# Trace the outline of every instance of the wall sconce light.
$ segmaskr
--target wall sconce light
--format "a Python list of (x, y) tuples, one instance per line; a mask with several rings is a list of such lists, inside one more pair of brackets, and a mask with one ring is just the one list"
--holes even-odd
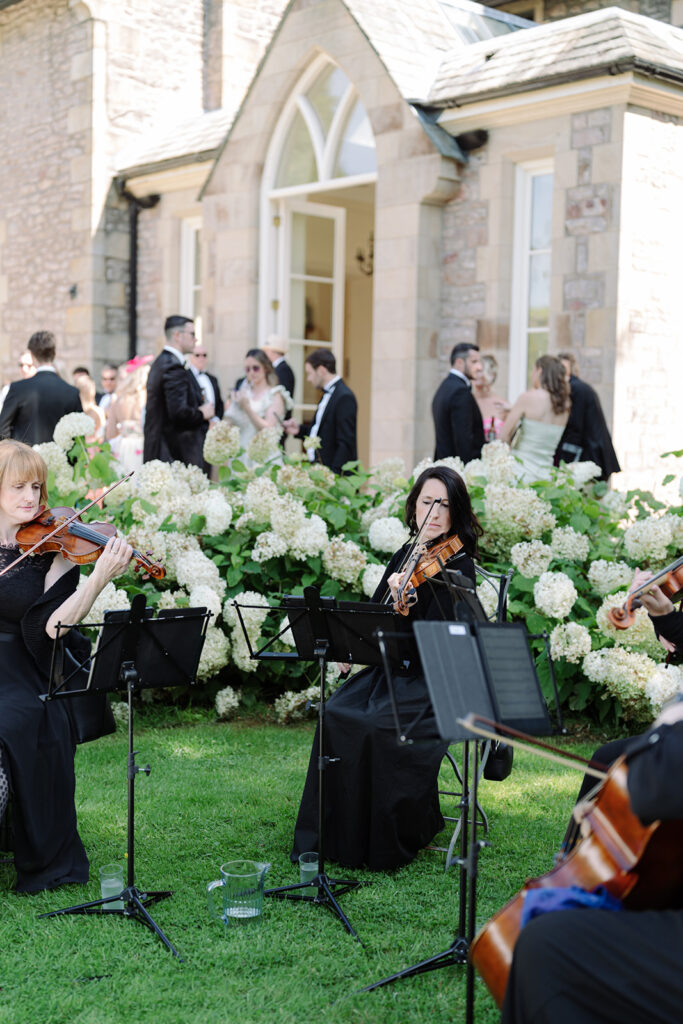
[(374, 233), (370, 231), (368, 241), (367, 256), (361, 248), (357, 249), (355, 257), (361, 272), (368, 276), (372, 276), (374, 269)]

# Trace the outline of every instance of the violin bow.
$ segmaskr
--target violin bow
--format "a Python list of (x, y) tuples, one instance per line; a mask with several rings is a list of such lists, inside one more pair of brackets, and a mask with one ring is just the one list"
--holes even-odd
[[(440, 505), (441, 499), (435, 498), (432, 502), (422, 525), (417, 532), (401, 564), (395, 572), (400, 573), (406, 572), (410, 565), (409, 579), (415, 566), (411, 562), (414, 556), (418, 546), (421, 542), (421, 535), (429, 526), (435, 506)], [(381, 603), (386, 604), (391, 604), (393, 600), (389, 587)], [(419, 556), (418, 558), (415, 564), (419, 561)]]
[[(62, 522), (53, 530), (30, 548), (24, 552), (10, 564), (0, 571), (0, 578), (30, 555), (38, 548), (42, 546), (45, 542), (61, 532), (82, 515), (101, 500), (105, 496), (122, 483), (128, 480), (134, 475), (134, 471), (132, 471), (112, 485), (81, 509), (75, 512), (73, 516)], [(45, 510), (44, 506), (38, 512), (34, 519), (38, 518)]]
[[(524, 733), (481, 716), (470, 713), (464, 718), (457, 718), (458, 723), (471, 732), (497, 742), (502, 741), (511, 746), (526, 750), (545, 758), (575, 769), (602, 780), (607, 778), (608, 767), (570, 752), (561, 752), (556, 748)], [(475, 723), (483, 723), (484, 727)], [(501, 736), (501, 731), (506, 736)]]

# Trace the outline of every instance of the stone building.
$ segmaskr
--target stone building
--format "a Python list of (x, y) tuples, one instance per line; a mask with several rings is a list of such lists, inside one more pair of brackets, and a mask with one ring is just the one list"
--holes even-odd
[[(567, 4), (504, 4), (505, 12), (459, 0), (198, 0), (185, 3), (132, 1), (0, 0), (0, 166), (6, 187), (0, 205), (0, 357), (5, 375), (37, 325), (56, 329), (66, 361), (122, 359), (131, 351), (156, 351), (164, 315), (178, 311), (197, 316), (215, 369), (226, 387), (238, 376), (244, 352), (274, 330), (289, 337), (291, 360), (300, 370), (307, 348), (330, 345), (361, 402), (360, 449), (365, 462), (402, 454), (409, 466), (433, 448), (430, 402), (454, 341), (475, 340), (499, 359), (499, 388), (513, 397), (526, 386), (529, 365), (538, 353), (571, 347), (602, 399), (628, 483), (653, 486), (653, 456), (679, 445), (683, 421), (673, 384), (682, 376), (676, 250), (683, 214), (680, 192), (683, 102), (683, 32), (669, 24), (681, 12), (657, 0), (579, 13)], [(312, 408), (299, 371), (298, 411)]]

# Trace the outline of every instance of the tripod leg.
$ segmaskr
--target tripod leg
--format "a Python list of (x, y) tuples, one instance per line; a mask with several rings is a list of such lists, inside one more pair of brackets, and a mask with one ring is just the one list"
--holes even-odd
[[(319, 902), (329, 907), (336, 915), (350, 934), (362, 945), (361, 941), (336, 899), (330, 887), (328, 877), (322, 874), (318, 881), (319, 887), (318, 896), (315, 902)], [(319, 894), (321, 889), (324, 893), (324, 897)]]
[(467, 942), (462, 939), (457, 939), (449, 949), (433, 956), (392, 975), (373, 983), (359, 991), (363, 992), (372, 991), (401, 979), (425, 973), (448, 966), (460, 966), (467, 963), (467, 953), (468, 947)]
[(179, 953), (145, 908), (139, 894), (135, 888), (130, 888), (127, 892), (128, 898), (126, 902), (127, 909), (132, 903), (136, 909), (132, 916), (135, 916), (159, 937), (173, 955), (182, 962), (185, 962)]

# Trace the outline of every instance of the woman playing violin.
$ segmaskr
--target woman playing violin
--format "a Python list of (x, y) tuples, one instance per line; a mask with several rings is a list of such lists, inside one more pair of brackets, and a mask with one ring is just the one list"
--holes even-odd
[[(328, 700), (325, 713), (325, 753), (340, 760), (326, 771), (325, 849), (329, 859), (350, 867), (366, 865), (373, 870), (387, 870), (409, 863), (444, 825), (438, 804), (437, 775), (447, 746), (438, 737), (424, 676), (419, 665), (406, 665), (392, 677), (400, 721), (404, 725), (422, 713), (419, 725), (410, 732), (415, 745), (398, 746), (387, 679), (380, 668), (368, 668), (349, 678)], [(456, 534), (463, 546), (454, 557), (444, 559), (449, 568), (457, 569), (474, 582), (475, 574), (473, 562), (481, 529), (472, 508), (465, 484), (458, 474), (444, 466), (433, 466), (419, 476), (406, 501), (405, 519), (413, 535), (424, 525), (428, 545)], [(416, 586), (414, 596), (407, 587), (407, 614), (399, 616), (399, 629), (411, 634), (414, 620), (453, 619), (452, 602), (445, 586), (428, 579)], [(317, 849), (318, 738), (316, 734), (295, 830), (292, 861), (303, 851)], [(378, 603), (397, 600), (405, 574), (401, 570), (408, 544), (392, 557), (372, 600)]]
[[(531, 920), (522, 930), (516, 944), (503, 1007), (502, 1024), (643, 1024), (679, 1024), (683, 1014), (683, 910), (679, 907), (661, 910), (623, 910), (615, 912), (588, 908), (547, 913)], [(651, 729), (642, 736), (608, 745), (593, 756), (606, 763), (625, 751), (628, 770), (627, 785), (632, 808), (643, 823), (683, 819), (683, 694), (665, 707)], [(679, 651), (683, 649), (683, 616), (655, 583), (640, 599), (649, 612), (658, 634)], [(647, 581), (647, 575), (639, 572), (635, 584)], [(676, 855), (683, 857), (683, 848)]]
[[(59, 622), (73, 624), (83, 620), (107, 583), (126, 571), (133, 551), (123, 538), (111, 537), (82, 588), (78, 589), (79, 569), (59, 553), (33, 554), (0, 577), (0, 656), (2, 667), (0, 686), (0, 821), (11, 794), (14, 854), (18, 892), (33, 892), (71, 882), (82, 883), (88, 881), (88, 861), (78, 832), (75, 806), (74, 745), (65, 701), (42, 702), (38, 696), (46, 691), (53, 643)], [(33, 520), (46, 500), (47, 468), (42, 458), (29, 446), (10, 439), (0, 441), (0, 570), (10, 566), (20, 555), (15, 536), (20, 528)]]

